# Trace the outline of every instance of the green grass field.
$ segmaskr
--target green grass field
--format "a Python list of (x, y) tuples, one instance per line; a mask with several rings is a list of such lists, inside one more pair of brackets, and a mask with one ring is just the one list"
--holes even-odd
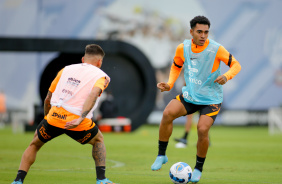
[[(209, 149), (202, 178), (199, 184), (210, 184), (257, 183), (261, 184), (268, 183), (275, 184), (282, 183), (282, 134), (269, 135), (267, 127), (231, 127), (213, 126), (211, 130), (211, 145)], [(196, 150), (196, 131), (194, 126), (190, 135), (188, 148), (182, 149), (174, 149), (175, 143), (172, 138), (168, 146), (167, 155), (170, 161), (159, 171), (151, 171), (150, 168), (157, 154), (158, 126), (148, 125), (144, 125), (136, 131), (132, 133), (105, 133), (104, 136), (107, 152), (107, 169), (106, 176), (116, 183), (127, 184), (170, 184), (169, 171), (171, 165), (176, 162), (181, 161), (185, 162), (194, 167)], [(37, 159), (31, 168), (25, 180), (26, 184), (52, 184), (56, 183), (65, 184), (72, 184), (76, 183), (91, 184), (95, 183), (95, 167), (91, 155), (91, 145), (82, 146), (65, 135), (55, 139), (44, 146), (37, 155)], [(11, 128), (0, 129), (0, 184), (9, 184), (15, 178), (22, 154), (25, 149), (33, 137), (33, 133), (17, 134), (12, 134)], [(183, 126), (174, 126), (174, 130), (171, 138), (181, 136), (184, 130)]]

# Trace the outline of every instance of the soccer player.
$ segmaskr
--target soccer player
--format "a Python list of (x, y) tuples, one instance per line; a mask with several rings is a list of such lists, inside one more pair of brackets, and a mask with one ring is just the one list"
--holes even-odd
[(43, 145), (54, 138), (63, 134), (67, 135), (81, 144), (90, 144), (93, 146), (92, 151), (92, 156), (95, 162), (96, 168), (97, 184), (108, 184), (113, 183), (105, 177), (106, 151), (102, 134), (92, 120), (93, 112), (97, 106), (101, 94), (107, 87), (110, 81), (110, 77), (100, 69), (105, 54), (103, 50), (99, 45), (94, 44), (90, 44), (85, 47), (85, 54), (82, 58), (82, 64), (75, 64), (64, 67), (57, 75), (50, 87), (44, 102), (44, 118), (38, 126), (36, 130), (32, 141), (23, 154), (16, 178), (12, 184), (22, 184), (27, 173), (32, 165), (35, 161), (37, 153)]
[[(200, 180), (209, 145), (209, 139), (208, 134), (210, 129), (214, 122), (216, 117), (220, 110), (221, 104), (223, 100), (223, 90), (222, 86), (229, 80), (233, 78), (241, 69), (239, 62), (220, 44), (208, 38), (210, 25), (210, 21), (204, 16), (195, 16), (190, 22), (191, 27), (190, 32), (193, 40), (186, 40), (177, 47), (170, 73), (168, 83), (160, 82), (157, 85), (161, 92), (168, 91), (172, 88), (180, 73), (182, 68), (184, 68), (184, 76), (186, 84), (182, 89), (182, 93), (171, 100), (164, 110), (159, 129), (159, 149), (157, 158), (151, 167), (153, 171), (161, 169), (162, 165), (168, 161), (168, 157), (166, 155), (166, 151), (169, 139), (172, 133), (173, 126), (172, 121), (179, 117), (199, 111), (200, 115), (197, 127), (198, 139), (197, 143), (196, 164), (192, 175), (191, 182), (196, 183)], [(221, 61), (230, 67), (228, 71), (222, 75), (220, 67)]]
[(6, 114), (7, 109), (6, 108), (6, 97), (5, 93), (1, 90), (0, 91), (0, 126), (4, 126), (4, 121)]

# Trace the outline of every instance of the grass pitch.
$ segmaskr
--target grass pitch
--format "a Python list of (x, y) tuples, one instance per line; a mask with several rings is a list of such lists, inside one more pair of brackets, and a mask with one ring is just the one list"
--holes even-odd
[[(242, 183), (275, 184), (282, 183), (282, 134), (273, 135), (269, 135), (267, 127), (232, 127), (212, 126), (210, 134), (211, 144), (204, 167), (204, 172), (199, 184), (234, 184)], [(132, 133), (104, 133), (104, 137), (107, 151), (107, 167), (106, 176), (116, 183), (125, 184), (171, 184), (169, 173), (170, 166), (177, 162), (182, 161), (188, 163), (193, 168), (195, 164), (196, 146), (197, 137), (195, 126), (189, 136), (189, 143), (187, 148), (181, 149), (174, 148), (175, 144), (172, 138), (182, 136), (185, 127), (179, 125), (175, 126), (168, 148), (167, 153), (169, 160), (167, 164), (163, 166), (161, 170), (152, 172), (150, 168), (155, 159), (157, 154), (158, 136), (158, 126), (148, 125), (144, 125), (136, 131)], [(34, 163), (25, 180), (26, 184), (52, 184), (56, 183), (65, 184), (73, 184), (77, 183), (90, 184), (95, 183), (95, 166), (91, 156), (91, 145), (82, 146), (65, 135), (63, 135), (46, 144), (38, 153), (36, 162)], [(0, 129), (0, 183), (3, 184), (11, 183), (16, 175), (22, 154), (32, 139), (34, 133), (17, 134), (13, 134), (11, 128)]]

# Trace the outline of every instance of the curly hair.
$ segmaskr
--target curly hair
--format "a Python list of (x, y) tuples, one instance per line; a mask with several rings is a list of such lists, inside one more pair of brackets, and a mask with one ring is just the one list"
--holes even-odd
[(210, 23), (209, 19), (204, 16), (198, 16), (194, 17), (190, 22), (190, 26), (192, 30), (196, 25), (197, 23), (200, 24), (208, 25), (210, 29)]

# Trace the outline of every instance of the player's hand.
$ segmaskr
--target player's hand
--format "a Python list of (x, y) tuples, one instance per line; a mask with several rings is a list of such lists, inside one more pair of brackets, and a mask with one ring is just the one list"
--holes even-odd
[(223, 75), (219, 76), (214, 82), (215, 84), (217, 81), (218, 84), (223, 85), (227, 82), (227, 78)]
[(71, 129), (75, 128), (82, 122), (81, 118), (77, 118), (79, 119), (76, 119), (66, 123), (64, 128), (67, 129)]
[(170, 86), (166, 83), (163, 82), (159, 83), (158, 82), (157, 86), (161, 91), (161, 92), (165, 91), (169, 91), (170, 90)]

